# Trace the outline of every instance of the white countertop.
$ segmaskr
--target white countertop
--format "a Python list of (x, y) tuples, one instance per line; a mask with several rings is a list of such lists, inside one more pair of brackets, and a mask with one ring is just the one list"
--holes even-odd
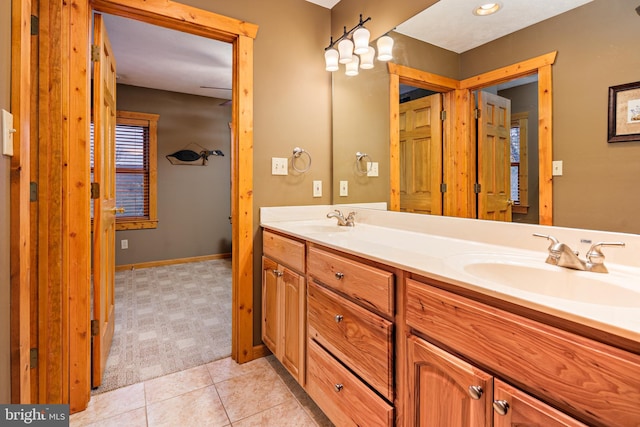
[[(353, 207), (324, 205), (316, 206), (260, 208), (261, 225), (306, 240), (425, 276), (444, 281), (494, 297), (639, 342), (640, 338), (640, 236), (630, 234), (519, 224), (411, 214)], [(552, 235), (583, 255), (591, 244), (580, 241), (604, 242), (621, 241), (625, 243), (625, 248), (607, 247), (603, 249), (609, 274), (578, 271), (546, 264), (549, 242), (532, 236), (533, 233)], [(479, 275), (464, 268), (467, 262), (480, 263), (488, 260), (501, 264), (504, 269), (491, 276)], [(356, 227), (338, 227), (335, 219), (326, 219), (326, 214), (337, 208), (346, 213), (356, 211)], [(540, 288), (533, 291), (506, 285), (513, 264), (515, 272), (525, 280), (539, 280)], [(604, 299), (611, 300), (607, 305), (601, 303)], [(557, 290), (562, 297), (552, 296)]]

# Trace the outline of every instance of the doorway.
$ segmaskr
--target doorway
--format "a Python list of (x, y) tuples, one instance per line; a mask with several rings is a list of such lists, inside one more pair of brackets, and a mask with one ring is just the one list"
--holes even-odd
[[(47, 319), (47, 329), (38, 337), (40, 357), (38, 363), (39, 400), (55, 403), (70, 403), (71, 413), (83, 410), (88, 403), (90, 388), (90, 248), (91, 244), (89, 188), (90, 180), (88, 143), (90, 115), (89, 40), (90, 14), (92, 9), (139, 20), (224, 41), (233, 44), (234, 65), (232, 119), (232, 168), (233, 314), (232, 356), (239, 364), (254, 359), (256, 352), (253, 346), (253, 209), (252, 205), (253, 137), (253, 40), (257, 33), (257, 26), (178, 3), (168, 2), (143, 2), (135, 5), (119, 0), (81, 0), (71, 3), (43, 0), (38, 3), (41, 12), (40, 28), (48, 30), (47, 37), (40, 38), (39, 48), (47, 62), (33, 69), (27, 63), (20, 66), (21, 76), (37, 74), (40, 87), (45, 88), (37, 102), (39, 117), (32, 116), (33, 126), (38, 129), (44, 146), (56, 155), (43, 157), (57, 174), (56, 179), (39, 182), (48, 189), (40, 194), (48, 209), (37, 219), (46, 222), (40, 231), (38, 252), (31, 258), (39, 261), (32, 266), (39, 271), (38, 281), (49, 296), (56, 296), (56, 302), (39, 299), (34, 307), (41, 319)], [(28, 292), (19, 294), (20, 302), (12, 305), (12, 325), (20, 325), (20, 330), (11, 330), (17, 341), (28, 343), (19, 347), (11, 344), (21, 360), (27, 360), (26, 371), (21, 368), (26, 364), (12, 366), (12, 387), (20, 393), (15, 403), (29, 401), (30, 378), (29, 365), (29, 313), (21, 309), (28, 306)], [(22, 274), (12, 282), (12, 287), (29, 289), (30, 278)], [(28, 29), (18, 45), (28, 52), (29, 43), (28, 24), (22, 24), (22, 18), (18, 27)], [(20, 111), (28, 111), (29, 95), (19, 98)], [(53, 213), (59, 220), (59, 226), (49, 227), (46, 221)], [(21, 114), (24, 126), (29, 127), (29, 113)], [(32, 2), (17, 0), (26, 10)], [(30, 163), (26, 155), (21, 161)], [(26, 23), (30, 14), (24, 13)]]
[[(475, 123), (472, 117), (473, 91), (522, 77), (538, 74), (538, 158), (539, 206), (538, 223), (542, 225), (553, 225), (552, 206), (552, 112), (551, 67), (555, 60), (557, 51), (541, 56), (480, 75), (460, 81), (395, 64), (389, 64), (390, 93), (390, 159), (399, 159), (399, 108), (400, 84), (406, 84), (440, 93), (444, 96), (443, 104), (448, 116), (443, 127), (444, 139), (443, 159), (450, 159), (443, 164), (443, 179), (448, 189), (444, 196), (443, 211), (444, 215), (468, 218), (476, 218), (477, 202), (475, 188), (477, 169)], [(398, 161), (390, 163), (390, 210), (400, 210), (400, 166)]]
[[(207, 363), (231, 354), (231, 308), (230, 141), (232, 62), (232, 44), (103, 13), (94, 13), (94, 39), (100, 34), (109, 40), (117, 76), (115, 131), (115, 163), (116, 225), (115, 238), (116, 272), (112, 297), (115, 301), (115, 331), (110, 347), (105, 343), (102, 359), (96, 349), (102, 341), (105, 310), (97, 311), (100, 301), (93, 302), (94, 320), (99, 330), (93, 337), (92, 395)], [(171, 154), (187, 150), (200, 156), (192, 162), (175, 162)], [(96, 280), (96, 272), (101, 260), (94, 257), (94, 287), (103, 280)], [(101, 55), (94, 64), (94, 74), (105, 61)], [(103, 132), (93, 131), (94, 141), (98, 143)], [(99, 246), (98, 233), (94, 233), (94, 253)], [(101, 159), (99, 150), (93, 150), (94, 159)], [(94, 77), (93, 92), (101, 88)], [(94, 209), (94, 226), (97, 214), (104, 211)], [(94, 119), (97, 131), (101, 122)], [(93, 292), (94, 299), (101, 294)]]

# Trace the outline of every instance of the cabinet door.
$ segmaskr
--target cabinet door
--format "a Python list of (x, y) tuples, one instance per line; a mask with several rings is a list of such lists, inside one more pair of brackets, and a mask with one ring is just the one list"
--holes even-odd
[(495, 378), (494, 383), (494, 407), (496, 411), (494, 415), (494, 427), (512, 427), (516, 426), (539, 427), (586, 427), (585, 425), (515, 388)]
[(409, 425), (424, 427), (490, 427), (492, 419), (492, 407), (493, 385), (492, 376), (419, 338), (411, 336), (408, 340)]
[(289, 269), (284, 268), (282, 278), (283, 306), (283, 324), (282, 326), (283, 334), (281, 343), (282, 347), (282, 363), (300, 384), (304, 386), (304, 360), (305, 328), (304, 323), (306, 307), (306, 299), (305, 278)]
[(280, 278), (283, 273), (279, 268), (278, 264), (269, 258), (263, 257), (262, 260), (262, 340), (272, 353), (278, 357), (278, 353), (281, 351), (279, 347), (280, 327), (279, 312), (278, 308), (279, 302), (279, 287), (278, 283)]

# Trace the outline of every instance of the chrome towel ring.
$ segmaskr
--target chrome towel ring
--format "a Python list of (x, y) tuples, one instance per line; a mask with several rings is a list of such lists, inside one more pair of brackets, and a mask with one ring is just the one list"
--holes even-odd
[[(312, 159), (310, 153), (299, 147), (294, 147), (293, 154), (291, 160), (291, 165), (294, 170), (299, 173), (306, 173), (310, 168), (312, 163)], [(300, 158), (305, 153), (308, 158), (308, 163), (305, 168), (299, 169), (296, 165), (296, 160)]]

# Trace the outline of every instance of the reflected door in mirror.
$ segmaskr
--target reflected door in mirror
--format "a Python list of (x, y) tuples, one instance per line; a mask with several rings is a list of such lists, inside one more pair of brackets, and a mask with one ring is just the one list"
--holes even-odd
[(399, 117), (400, 133), (400, 210), (406, 212), (438, 215), (442, 215), (442, 194), (439, 189), (442, 181), (442, 122), (441, 118), (442, 104), (442, 95), (438, 93), (400, 104), (400, 113)]

